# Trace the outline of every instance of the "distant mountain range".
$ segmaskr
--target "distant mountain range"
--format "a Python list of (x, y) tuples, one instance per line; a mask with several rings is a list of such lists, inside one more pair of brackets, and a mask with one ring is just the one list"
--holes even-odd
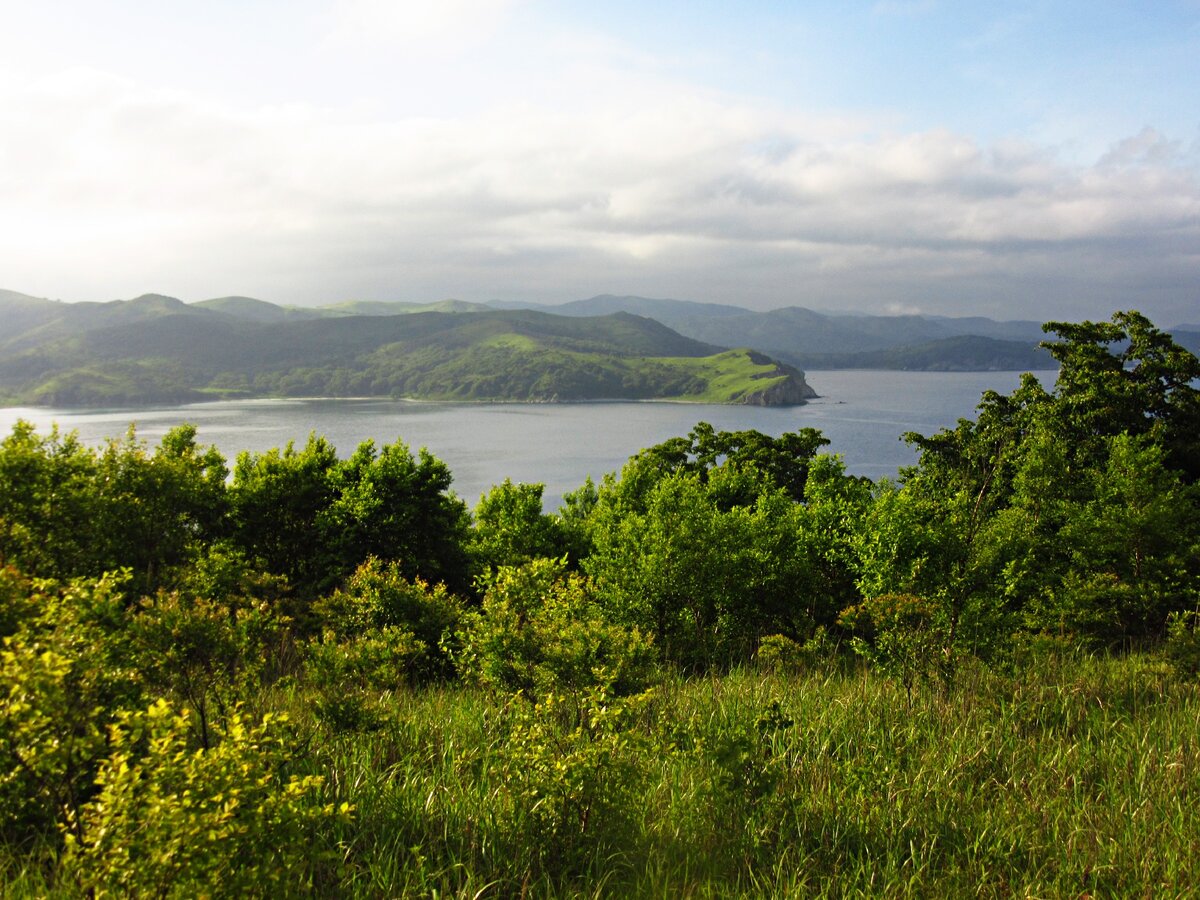
[(655, 320), (624, 313), (595, 317), (569, 317), (531, 310), (499, 310), (451, 302), (427, 307), (352, 303), (320, 309), (287, 308), (244, 297), (229, 297), (189, 304), (161, 295), (147, 295), (128, 301), (67, 304), (0, 291), (0, 396), (5, 402), (44, 405), (118, 405), (253, 396), (383, 396), (463, 400), (681, 399), (766, 405), (798, 404), (815, 395), (796, 369), (748, 349), (730, 351), (680, 335)]
[[(795, 403), (813, 395), (799, 369), (857, 368), (934, 371), (1052, 369), (1054, 360), (1037, 344), (1045, 337), (1040, 323), (971, 317), (885, 316), (822, 313), (796, 306), (760, 313), (735, 306), (607, 294), (552, 306), (495, 302), (483, 304), (449, 300), (426, 304), (355, 301), (319, 307), (285, 307), (241, 295), (189, 303), (153, 293), (128, 301), (65, 304), (0, 289), (0, 401), (47, 404), (103, 404), (165, 402), (226, 396), (402, 396), (434, 399), (541, 400), (680, 398), (722, 402)], [(1200, 327), (1182, 326), (1171, 331), (1179, 344), (1200, 353)]]
[(1040, 323), (1029, 321), (1000, 322), (978, 317), (958, 319), (914, 316), (835, 315), (792, 306), (761, 313), (737, 307), (626, 296), (604, 295), (542, 309), (564, 315), (593, 315), (620, 311), (652, 317), (687, 336), (708, 342), (750, 346), (804, 369), (857, 368), (944, 370), (1042, 369), (1054, 365), (1050, 356), (1036, 345), (1044, 338)]
[[(499, 308), (533, 308), (562, 315), (583, 316), (623, 312), (652, 317), (687, 337), (718, 344), (751, 346), (788, 363), (807, 370), (852, 368), (936, 371), (1029, 371), (1056, 367), (1052, 357), (1038, 344), (1047, 337), (1040, 322), (1029, 320), (999, 321), (984, 317), (957, 317), (906, 315), (833, 314), (792, 306), (761, 313), (735, 306), (633, 296), (602, 295), (552, 306), (493, 301), (489, 305)], [(1200, 352), (1200, 326), (1184, 324), (1169, 329), (1177, 342), (1193, 352)]]

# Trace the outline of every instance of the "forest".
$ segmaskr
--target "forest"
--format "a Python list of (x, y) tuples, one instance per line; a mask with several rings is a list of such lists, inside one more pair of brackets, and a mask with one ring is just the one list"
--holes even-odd
[(555, 513), (543, 511), (541, 485), (502, 482), (469, 507), (451, 491), (452, 472), (427, 451), (366, 442), (345, 456), (321, 437), (228, 461), (184, 423), (151, 448), (131, 431), (99, 448), (21, 422), (0, 444), (0, 877), (5, 896), (497, 896), (1191, 896), (1200, 872), (1200, 361), (1137, 311), (1099, 322), (1048, 322), (1046, 347), (1060, 368), (1053, 387), (1027, 375), (1012, 394), (985, 393), (974, 417), (933, 435), (908, 434), (920, 457), (895, 480), (854, 477), (818, 430), (720, 432), (706, 424), (631, 457), (620, 472), (580, 486)]
[(689, 339), (650, 319), (623, 313), (575, 318), (536, 311), (463, 307), (452, 302), (428, 310), (396, 304), (358, 304), (336, 309), (286, 309), (243, 297), (191, 304), (158, 294), (107, 303), (59, 303), (0, 290), (0, 403), (57, 406), (137, 406), (248, 397), (387, 397), (431, 400), (557, 402), (602, 399), (666, 399), (758, 405), (796, 405), (816, 396), (800, 371), (748, 348), (730, 349)]

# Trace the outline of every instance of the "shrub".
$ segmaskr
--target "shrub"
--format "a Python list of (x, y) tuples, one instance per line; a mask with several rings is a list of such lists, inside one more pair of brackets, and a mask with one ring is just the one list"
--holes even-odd
[(14, 633), (3, 638), (0, 654), (0, 836), (15, 843), (54, 834), (56, 825), (76, 812), (92, 791), (92, 779), (105, 752), (105, 727), (120, 710), (142, 704), (142, 685), (139, 676), (120, 660), (114, 622), (122, 621), (124, 575), (114, 575), (95, 580), (80, 580), (64, 587), (47, 581), (29, 585), (28, 595), (11, 585), (27, 611)]
[(322, 803), (322, 777), (285, 773), (294, 752), (294, 739), (284, 718), (268, 716), (254, 724), (235, 713), (223, 741), (208, 750), (192, 748), (188, 711), (177, 712), (161, 699), (144, 711), (123, 714), (110, 731), (111, 752), (98, 773), (99, 794), (83, 808), (67, 836), (62, 875), (90, 895), (186, 897), (195, 896), (279, 896), (311, 892), (337, 856), (333, 848), (323, 846), (320, 837), (326, 825), (350, 816), (350, 807)]
[(1173, 613), (1168, 620), (1168, 632), (1166, 644), (1166, 655), (1179, 674), (1193, 678), (1200, 674), (1200, 609)]
[(565, 560), (539, 559), (518, 567), (501, 566), (487, 583), (481, 611), (471, 616), (463, 635), (465, 669), (477, 680), (492, 687), (535, 694), (564, 690), (601, 687), (617, 695), (637, 693), (652, 680), (655, 654), (650, 639), (639, 631), (610, 621), (593, 597), (591, 580), (566, 571)]
[(928, 681), (937, 676), (947, 685), (953, 675), (954, 658), (953, 633), (942, 610), (925, 598), (907, 594), (884, 594), (848, 608), (840, 615), (839, 623), (855, 632), (852, 642), (853, 648), (884, 674), (901, 682), (910, 701), (916, 681)]
[(417, 682), (451, 677), (454, 673), (453, 638), (464, 608), (442, 583), (431, 586), (421, 578), (406, 579), (398, 562), (385, 563), (373, 556), (361, 565), (342, 588), (314, 606), (323, 626), (324, 645), (314, 645), (309, 659), (324, 682), (343, 677), (365, 686), (393, 687), (404, 681)]
[(779, 634), (768, 635), (761, 640), (755, 656), (755, 664), (760, 670), (781, 674), (795, 674), (812, 668), (833, 655), (835, 649), (824, 627), (819, 625), (807, 640), (801, 643), (785, 635)]
[(497, 781), (503, 785), (498, 816), (502, 838), (513, 846), (512, 872), (557, 876), (581, 874), (588, 857), (608, 862), (616, 852), (633, 844), (635, 818), (646, 773), (641, 759), (649, 741), (634, 725), (637, 715), (649, 697), (615, 698), (602, 688), (592, 688), (573, 698), (551, 692), (535, 704), (516, 697), (506, 710), (506, 734), (497, 752)]

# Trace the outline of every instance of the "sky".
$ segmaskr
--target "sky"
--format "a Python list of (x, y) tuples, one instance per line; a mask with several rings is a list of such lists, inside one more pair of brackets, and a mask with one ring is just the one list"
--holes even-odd
[(1200, 321), (1200, 0), (1138, 2), (888, 0), (828, 2), (388, 0), (0, 0), (0, 288), (70, 301), (118, 299), (155, 291), (190, 301), (235, 294), (302, 306), (357, 299), (426, 302), (448, 298), (558, 303), (608, 292), (726, 303), (762, 310), (794, 305), (829, 311), (1106, 319), (1117, 309), (1140, 309), (1163, 327)]

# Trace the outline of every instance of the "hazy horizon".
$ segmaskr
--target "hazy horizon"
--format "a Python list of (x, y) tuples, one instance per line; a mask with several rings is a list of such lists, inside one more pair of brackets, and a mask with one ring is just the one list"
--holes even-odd
[(759, 310), (797, 305), (825, 312), (914, 313), (1008, 319), (1107, 319), (1113, 310), (1137, 308), (1167, 327), (1200, 319), (1200, 2), (953, 4), (932, 0), (788, 4), (591, 4), (529, 0), (445, 0), (435, 6), (380, 0), (217, 0), (204, 6), (65, 0), (5, 11), (9, 40), (0, 69), (0, 288), (67, 301), (125, 299), (155, 291), (189, 301), (239, 294), (299, 307), (356, 300), (428, 303), (447, 298), (557, 304), (605, 293), (729, 304)]

